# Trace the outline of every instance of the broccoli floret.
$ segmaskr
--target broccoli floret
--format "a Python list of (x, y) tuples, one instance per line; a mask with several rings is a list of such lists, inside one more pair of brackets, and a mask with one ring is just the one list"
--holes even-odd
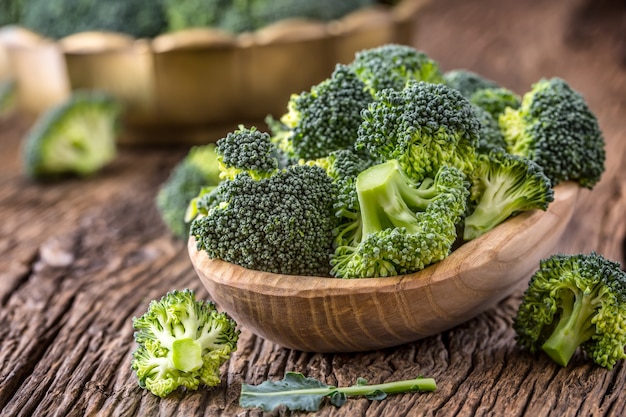
[(467, 173), (472, 170), (475, 158), (475, 149), (478, 143), (480, 125), (472, 105), (457, 91), (440, 84), (410, 81), (404, 89), (397, 91), (390, 89), (382, 90), (378, 98), (362, 113), (363, 121), (358, 130), (358, 136), (355, 146), (357, 150), (365, 149), (381, 162), (397, 158), (405, 172), (414, 180), (419, 181), (428, 177), (434, 177), (442, 165), (455, 166)]
[(423, 52), (407, 45), (393, 44), (386, 44), (381, 46), (356, 52), (354, 60), (348, 65), (365, 84), (369, 92), (374, 96), (384, 89), (391, 88), (395, 90), (402, 90), (409, 81), (421, 81), (435, 83), (443, 83), (443, 76), (438, 64)]
[(504, 112), (507, 107), (514, 109), (518, 109), (521, 104), (521, 98), (515, 93), (508, 89), (501, 87), (497, 88), (486, 88), (480, 89), (473, 93), (469, 98), (471, 103), (489, 112), (493, 118), (497, 121), (500, 115)]
[(497, 120), (486, 110), (475, 105), (474, 104), (473, 109), (480, 125), (478, 135), (479, 137), (476, 149), (477, 153), (483, 154), (495, 149), (506, 149), (506, 142)]
[(206, 213), (202, 212), (192, 223), (190, 233), (196, 238), (198, 250), (205, 250), (209, 257), (220, 259), (254, 270), (293, 275), (328, 275), (330, 254), (332, 250), (333, 232), (336, 222), (333, 212), (335, 189), (332, 180), (320, 166), (294, 165), (278, 171), (271, 177), (256, 179), (244, 171), (232, 179), (223, 180), (214, 192), (206, 195), (212, 201), (206, 205)]
[(124, 33), (138, 38), (147, 37), (153, 37), (163, 32), (166, 27), (166, 19), (161, 0), (110, 0), (104, 1), (82, 0), (24, 0), (21, 22), (22, 25), (43, 35), (55, 39), (59, 39), (72, 34), (84, 31), (111, 31)]
[[(167, 21), (167, 30), (172, 32), (184, 29), (199, 27), (210, 27), (217, 26), (221, 20), (224, 13), (231, 5), (232, 1), (226, 0), (163, 0), (164, 11)], [(240, 1), (234, 3), (242, 3)]]
[(454, 69), (443, 74), (444, 83), (449, 87), (459, 91), (465, 98), (470, 99), (473, 94), (478, 91), (484, 89), (493, 89), (501, 87), (496, 82), (486, 78), (478, 73), (465, 69)]
[(201, 385), (214, 386), (220, 383), (220, 367), (236, 349), (240, 332), (235, 321), (226, 314), (217, 310), (213, 302), (198, 300), (192, 290), (186, 289), (182, 291), (174, 290), (158, 300), (151, 301), (147, 311), (140, 318), (133, 317), (134, 339), (138, 345), (132, 356), (131, 367), (135, 372), (140, 386), (147, 389), (159, 397), (164, 397), (180, 387), (195, 391)]
[(292, 95), (288, 103), (288, 112), (281, 117), (282, 126), (273, 132), (273, 140), (286, 155), (293, 160), (303, 159), (308, 160), (323, 157), (335, 150), (352, 148), (356, 140), (358, 127), (361, 122), (361, 111), (367, 107), (373, 98), (365, 91), (364, 85), (347, 66), (338, 64), (329, 78), (314, 86), (308, 91)]
[(396, 160), (390, 160), (384, 163), (372, 166), (357, 176), (356, 184), (359, 206), (358, 217), (351, 222), (342, 222), (336, 231), (335, 251), (331, 263), (333, 267), (331, 274), (337, 277), (350, 278), (380, 277), (391, 276), (415, 272), (448, 256), (457, 237), (457, 225), (466, 209), (467, 198), (469, 193), (464, 174), (455, 167), (442, 166), (434, 178), (428, 178), (420, 183), (411, 180), (402, 170), (401, 164)]
[(531, 278), (513, 322), (518, 344), (532, 352), (543, 351), (554, 361), (562, 366), (566, 367), (579, 347), (597, 364), (611, 370), (616, 362), (625, 358), (626, 334), (626, 273), (620, 269), (620, 264), (609, 260), (596, 253), (578, 254), (571, 255), (557, 254), (541, 261), (539, 268)]
[(25, 137), (23, 151), (23, 161), (26, 174), (35, 179), (52, 179), (67, 174), (86, 176), (94, 173), (113, 160), (117, 151), (116, 141), (118, 129), (118, 120), (121, 113), (121, 105), (115, 98), (103, 93), (91, 91), (77, 91), (66, 100), (43, 113), (36, 121)]
[(539, 165), (528, 159), (508, 154), (502, 150), (493, 150), (486, 154), (478, 155), (476, 168), (470, 176), (472, 184), (471, 195), (475, 205), (470, 215), (464, 219), (464, 239), (469, 240), (479, 237), (513, 215), (534, 209), (546, 210), (549, 204), (554, 198), (554, 193), (549, 180)]
[(256, 127), (247, 128), (240, 126), (238, 130), (228, 133), (226, 137), (222, 138), (217, 141), (217, 149), (219, 168), (221, 172), (220, 177), (224, 179), (227, 178), (231, 179), (241, 172), (247, 172), (252, 178), (257, 179), (271, 176), (277, 171), (279, 164), (276, 145), (272, 142), (269, 133), (259, 131)]
[(198, 195), (201, 190), (207, 190), (211, 187), (216, 187), (220, 181), (220, 172), (215, 144), (211, 143), (204, 145), (192, 147), (187, 154), (175, 167), (168, 178), (160, 187), (156, 199), (156, 205), (165, 224), (175, 237), (186, 238), (189, 234), (189, 223), (186, 219), (188, 207), (191, 201)]
[(20, 20), (21, 12), (23, 5), (24, 0), (0, 0), (0, 27), (6, 25), (15, 24), (19, 24)]
[(552, 181), (553, 185), (569, 180), (578, 182), (583, 187), (592, 188), (599, 180), (605, 168), (605, 142), (596, 118), (587, 105), (582, 95), (570, 87), (567, 82), (559, 78), (541, 80), (533, 85), (530, 91), (524, 95), (519, 109), (507, 108), (499, 120), (507, 145), (507, 152), (523, 156), (536, 161)]

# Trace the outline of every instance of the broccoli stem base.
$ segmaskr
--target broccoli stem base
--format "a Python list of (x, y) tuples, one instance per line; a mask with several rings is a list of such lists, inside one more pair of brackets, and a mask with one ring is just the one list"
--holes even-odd
[(595, 328), (591, 321), (591, 317), (595, 309), (593, 301), (593, 294), (587, 292), (577, 295), (567, 290), (567, 294), (562, 297), (563, 312), (559, 321), (555, 329), (547, 340), (542, 344), (542, 349), (553, 361), (562, 366), (566, 367), (580, 345), (590, 339), (595, 333)]

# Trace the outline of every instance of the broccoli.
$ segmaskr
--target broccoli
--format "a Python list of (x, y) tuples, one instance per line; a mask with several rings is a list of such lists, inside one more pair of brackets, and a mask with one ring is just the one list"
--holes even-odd
[(163, 5), (167, 23), (167, 30), (171, 32), (190, 28), (201, 27), (210, 27), (217, 26), (222, 18), (223, 13), (233, 2), (226, 0), (163, 0)]
[(300, 159), (310, 160), (326, 156), (332, 151), (342, 149), (352, 149), (356, 140), (358, 128), (361, 123), (361, 113), (373, 99), (365, 90), (364, 85), (347, 66), (338, 64), (329, 78), (314, 86), (308, 91), (292, 95), (288, 103), (288, 112), (281, 117), (281, 124), (277, 127), (276, 123), (270, 123), (274, 128), (272, 134), (273, 140), (282, 151), (292, 160), (296, 161)]
[(104, 93), (93, 91), (76, 91), (69, 98), (46, 111), (38, 118), (25, 137), (23, 149), (23, 161), (26, 174), (35, 179), (52, 179), (67, 174), (76, 174), (80, 176), (86, 176), (94, 173), (113, 160), (117, 151), (116, 142), (118, 127), (118, 119), (121, 113), (121, 105), (116, 99)]
[(341, 222), (336, 231), (335, 251), (331, 260), (333, 276), (347, 278), (382, 277), (415, 272), (448, 256), (457, 237), (457, 225), (466, 209), (467, 198), (469, 193), (464, 174), (455, 167), (442, 166), (434, 178), (428, 178), (420, 183), (415, 182), (403, 172), (401, 165), (396, 159), (369, 167), (355, 178), (359, 205), (358, 216), (351, 222)]
[(507, 108), (498, 120), (507, 143), (507, 151), (533, 160), (543, 167), (545, 174), (551, 179), (553, 186), (563, 181), (577, 181), (582, 187), (592, 188), (599, 180), (605, 168), (605, 143), (596, 118), (587, 105), (582, 95), (570, 87), (567, 82), (559, 78), (541, 80), (533, 85), (530, 91), (523, 95), (520, 109)]
[(17, 89), (15, 81), (8, 79), (0, 81), (0, 120), (12, 114), (15, 110), (17, 106)]
[(508, 154), (502, 150), (493, 150), (485, 154), (480, 154), (477, 159), (476, 168), (470, 176), (472, 182), (471, 193), (471, 198), (475, 204), (470, 215), (465, 217), (463, 239), (468, 240), (476, 238), (490, 230), (511, 216), (523, 211), (535, 209), (546, 210), (549, 204), (554, 198), (554, 193), (549, 179), (543, 172), (542, 168), (532, 161), (525, 158)]
[(506, 142), (505, 140), (497, 119), (492, 116), (488, 111), (483, 108), (473, 104), (473, 109), (480, 124), (478, 135), (478, 141), (476, 148), (477, 153), (482, 154), (487, 153), (491, 150), (496, 149), (506, 149)]
[(596, 253), (578, 254), (571, 255), (557, 254), (541, 261), (539, 268), (531, 278), (523, 297), (513, 324), (518, 344), (532, 352), (543, 351), (554, 361), (563, 367), (567, 366), (579, 347), (594, 363), (611, 370), (618, 360), (626, 358), (624, 350), (626, 343), (626, 273), (620, 269), (620, 264), (609, 260)]
[(381, 91), (377, 100), (371, 103), (362, 115), (363, 121), (359, 127), (357, 140), (354, 147), (358, 150), (365, 149), (381, 162), (397, 158), (405, 172), (415, 181), (434, 176), (443, 165), (452, 165), (469, 174), (473, 168), (478, 143), (480, 124), (473, 107), (458, 91), (449, 88), (444, 85), (424, 82), (410, 81), (406, 87), (399, 91), (387, 89)]
[(356, 53), (354, 60), (348, 65), (365, 84), (369, 92), (374, 96), (384, 89), (391, 88), (395, 90), (402, 90), (406, 85), (408, 81), (421, 81), (433, 83), (443, 83), (443, 76), (438, 64), (423, 52), (409, 46), (397, 44), (386, 44), (378, 47), (362, 50)]
[(496, 82), (486, 78), (478, 73), (465, 69), (454, 69), (443, 74), (443, 81), (447, 86), (460, 92), (465, 98), (470, 99), (473, 94), (480, 90), (487, 89), (495, 89), (500, 87)]
[(155, 202), (162, 219), (174, 236), (185, 239), (189, 234), (189, 223), (186, 219), (186, 215), (189, 205), (202, 189), (214, 188), (219, 184), (221, 172), (218, 165), (218, 158), (215, 144), (211, 143), (205, 145), (195, 146), (190, 149), (188, 153), (175, 167), (168, 178), (159, 188)]
[[(332, 210), (336, 194), (334, 182), (320, 166), (298, 164), (279, 169), (269, 176), (257, 176), (242, 168), (255, 165), (242, 165), (239, 173), (233, 177), (224, 179), (215, 190), (200, 197), (196, 204), (198, 214), (191, 224), (191, 235), (196, 238), (198, 250), (205, 250), (209, 257), (220, 259), (251, 269), (275, 273), (298, 275), (328, 275), (330, 254), (332, 249), (333, 231), (336, 221)], [(266, 158), (265, 145), (269, 139), (266, 135), (256, 134), (248, 130), (251, 135), (241, 134), (230, 137), (244, 139), (248, 145), (255, 139), (259, 142), (259, 146), (249, 147), (261, 160)], [(218, 152), (235, 149), (236, 141), (218, 141)], [(230, 161), (246, 161), (237, 156)], [(245, 164), (257, 160), (253, 158)]]
[(246, 172), (254, 179), (266, 178), (274, 174), (279, 169), (279, 158), (277, 149), (268, 133), (259, 131), (256, 127), (246, 128), (240, 125), (238, 130), (229, 133), (223, 138), (217, 140), (217, 159), (219, 164), (220, 176), (223, 179), (232, 179), (239, 173)]
[(0, 0), (0, 27), (6, 25), (15, 24), (19, 24), (21, 15), (22, 3), (26, 0)]
[(493, 118), (497, 121), (500, 115), (504, 112), (507, 107), (514, 109), (518, 109), (521, 104), (521, 98), (515, 93), (510, 90), (503, 87), (499, 87), (497, 88), (486, 88), (480, 89), (473, 93), (469, 98), (471, 103), (489, 112)]
[(163, 32), (166, 27), (165, 13), (162, 6), (162, 0), (110, 0), (104, 1), (82, 0), (24, 0), (21, 22), (22, 25), (43, 35), (55, 39), (59, 39), (72, 34), (84, 31), (110, 31), (124, 33), (138, 38), (153, 37)]
[(198, 300), (192, 290), (186, 289), (182, 291), (175, 290), (168, 293), (159, 300), (151, 301), (147, 311), (139, 318), (133, 316), (134, 338), (138, 345), (132, 356), (131, 367), (135, 372), (140, 386), (147, 389), (159, 397), (164, 397), (180, 387), (195, 391), (201, 385), (214, 386), (220, 383), (220, 367), (236, 349), (240, 332), (235, 321), (226, 314), (217, 310), (213, 302)]

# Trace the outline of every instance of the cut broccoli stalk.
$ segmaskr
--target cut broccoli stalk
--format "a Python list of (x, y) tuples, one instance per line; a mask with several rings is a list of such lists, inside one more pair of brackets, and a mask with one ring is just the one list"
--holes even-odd
[(33, 178), (42, 179), (54, 178), (66, 174), (85, 176), (95, 173), (115, 158), (117, 150), (116, 142), (118, 127), (118, 119), (121, 109), (120, 104), (113, 98), (102, 93), (86, 92), (75, 92), (69, 99), (45, 112), (35, 123), (25, 138), (24, 149), (24, 165), (26, 173)]

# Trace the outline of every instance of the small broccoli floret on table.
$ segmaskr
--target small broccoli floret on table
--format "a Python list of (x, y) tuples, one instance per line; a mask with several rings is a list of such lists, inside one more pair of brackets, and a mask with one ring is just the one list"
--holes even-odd
[[(211, 201), (192, 223), (190, 233), (197, 241), (197, 250), (204, 250), (210, 258), (221, 259), (250, 269), (282, 274), (327, 276), (330, 268), (329, 259), (332, 251), (333, 231), (336, 221), (333, 211), (335, 196), (335, 187), (332, 180), (320, 166), (295, 165), (278, 171), (271, 177), (256, 179), (246, 172), (241, 173), (231, 180), (223, 180), (214, 192), (206, 195)], [(201, 200), (197, 206), (203, 206)]]
[(134, 336), (137, 346), (132, 356), (131, 367), (135, 372), (140, 386), (163, 398), (180, 387), (190, 390), (196, 390), (200, 385), (214, 386), (220, 383), (220, 367), (236, 349), (240, 332), (235, 321), (225, 313), (219, 312), (211, 301), (196, 300), (195, 292), (187, 289), (182, 291), (172, 291), (160, 299), (151, 301), (147, 310), (142, 316), (133, 318)]
[(423, 52), (407, 45), (393, 44), (386, 44), (381, 46), (356, 52), (354, 60), (348, 65), (365, 84), (370, 93), (375, 96), (381, 91), (388, 88), (401, 91), (409, 81), (421, 81), (435, 83), (443, 83), (443, 75), (437, 63)]
[(280, 123), (270, 123), (273, 128), (273, 140), (282, 151), (293, 161), (301, 159), (309, 160), (326, 156), (332, 151), (342, 149), (351, 149), (356, 141), (357, 131), (361, 121), (361, 112), (372, 101), (372, 97), (365, 91), (363, 84), (347, 66), (338, 64), (329, 78), (314, 86), (308, 91), (292, 95), (288, 103), (288, 112), (280, 118)]
[(366, 150), (380, 162), (397, 159), (405, 173), (414, 180), (418, 181), (428, 177), (434, 177), (443, 165), (454, 166), (467, 173), (473, 169), (475, 157), (475, 149), (478, 143), (480, 123), (471, 104), (457, 91), (443, 85), (424, 82), (410, 81), (405, 88), (400, 91), (389, 89), (381, 91), (378, 98), (363, 113), (363, 121), (359, 128), (357, 140), (355, 146), (357, 150)]
[(10, 116), (16, 110), (17, 104), (17, 90), (16, 83), (12, 80), (0, 80), (0, 121), (4, 118)]
[(106, 94), (89, 91), (79, 91), (74, 93), (65, 101), (49, 109), (36, 120), (24, 139), (23, 156), (24, 167), (26, 174), (35, 179), (52, 179), (67, 174), (85, 176), (95, 173), (113, 160), (117, 152), (116, 142), (121, 105), (117, 100)]
[(356, 184), (359, 206), (358, 217), (351, 222), (341, 222), (336, 231), (335, 250), (331, 263), (333, 276), (347, 278), (384, 277), (416, 272), (431, 264), (442, 260), (447, 257), (457, 237), (457, 225), (466, 209), (467, 198), (469, 193), (464, 174), (455, 167), (442, 166), (434, 178), (428, 178), (419, 183), (411, 180), (403, 171), (398, 160), (390, 160), (384, 163), (372, 166), (357, 176)]
[(626, 358), (624, 349), (626, 345), (626, 273), (621, 270), (619, 263), (611, 261), (596, 253), (587, 254), (564, 255), (557, 254), (541, 261), (539, 268), (531, 278), (513, 322), (518, 344), (532, 352), (542, 351), (561, 366), (567, 366), (579, 347), (594, 363), (611, 370), (617, 362)]
[(604, 139), (596, 118), (587, 105), (582, 94), (572, 89), (562, 78), (542, 79), (533, 85), (530, 91), (524, 95), (519, 109), (507, 108), (499, 120), (507, 145), (507, 152), (529, 158), (541, 165), (545, 173), (552, 181), (553, 186), (563, 181), (577, 181), (582, 187), (592, 188), (599, 180), (605, 168), (605, 146)]
[(554, 192), (549, 179), (538, 164), (525, 158), (508, 154), (502, 150), (493, 150), (489, 153), (478, 155), (476, 169), (469, 175), (472, 183), (471, 192), (471, 212), (464, 220), (463, 240), (471, 240), (480, 236), (493, 228), (511, 216), (521, 212), (535, 209), (546, 210), (554, 198)]
[(476, 92), (483, 89), (491, 89), (500, 88), (499, 84), (475, 72), (465, 69), (456, 69), (445, 72), (443, 75), (443, 81), (447, 86), (460, 92), (465, 98), (469, 99)]
[(189, 230), (189, 223), (186, 219), (186, 215), (190, 202), (203, 190), (216, 187), (220, 181), (220, 171), (217, 159), (216, 144), (210, 144), (192, 147), (187, 154), (175, 167), (168, 178), (160, 187), (156, 199), (156, 205), (165, 224), (174, 235), (180, 238), (188, 238)]

